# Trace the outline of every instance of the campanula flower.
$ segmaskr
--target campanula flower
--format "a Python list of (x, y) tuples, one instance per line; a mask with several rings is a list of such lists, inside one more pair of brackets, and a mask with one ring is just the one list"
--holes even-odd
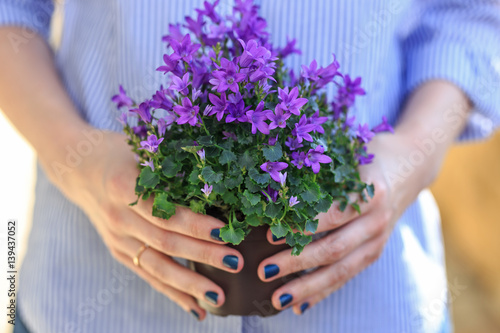
[(249, 110), (251, 106), (245, 107), (244, 102), (245, 101), (241, 100), (236, 104), (230, 103), (227, 108), (228, 112), (228, 114), (226, 117), (226, 123), (229, 123), (234, 121), (241, 122), (247, 122), (248, 118), (246, 115), (247, 110)]
[(158, 132), (159, 136), (163, 136), (165, 133), (167, 126), (166, 120), (163, 118), (162, 118), (158, 120), (157, 124)]
[(118, 109), (124, 106), (130, 107), (131, 106), (134, 104), (131, 98), (127, 96), (126, 92), (122, 86), (121, 84), (119, 87), (119, 94), (115, 95), (112, 97), (112, 101), (117, 104), (117, 107)]
[(205, 151), (206, 150), (203, 149), (199, 150), (196, 152), (199, 157), (200, 157), (201, 161), (204, 161), (205, 159)]
[(221, 121), (224, 115), (228, 105), (226, 98), (226, 94), (225, 93), (221, 93), (221, 97), (217, 97), (216, 95), (210, 93), (209, 96), (209, 100), (214, 104), (211, 110), (208, 114), (210, 116), (216, 114), (217, 121)]
[(157, 71), (164, 72), (162, 73), (166, 74), (170, 72), (175, 72), (176, 75), (180, 74), (179, 65), (178, 67), (179, 61), (177, 60), (173, 60), (174, 56), (169, 56), (171, 55), (164, 54), (163, 59), (165, 65), (159, 67), (155, 70)]
[(148, 151), (152, 153), (156, 153), (159, 145), (164, 139), (164, 138), (157, 139), (156, 135), (153, 134), (149, 136), (147, 140), (143, 141), (140, 142), (141, 146), (142, 147), (138, 149), (143, 149)]
[(216, 89), (219, 93), (227, 91), (228, 88), (235, 93), (239, 92), (239, 88), (238, 83), (244, 80), (246, 76), (245, 74), (239, 72), (239, 67), (232, 62), (222, 57), (220, 69), (213, 72), (212, 74), (213, 78), (209, 82), (214, 85), (213, 89)]
[(267, 198), (268, 202), (275, 202), (277, 201), (279, 192), (273, 189), (269, 186), (268, 186), (266, 190), (262, 190), (261, 193)]
[(155, 169), (154, 163), (150, 158), (149, 160), (142, 163), (139, 165), (145, 166), (149, 166), (153, 172)]
[(290, 150), (293, 151), (302, 147), (304, 146), (295, 138), (289, 137), (288, 137), (285, 143), (286, 146), (289, 147)]
[(286, 171), (283, 175), (283, 173), (279, 172), (278, 176), (279, 174), (280, 183), (282, 187), (285, 187), (286, 185), (287, 172)]
[(285, 58), (290, 55), (295, 53), (296, 54), (301, 55), (302, 53), (300, 49), (295, 48), (296, 40), (296, 39), (289, 40), (287, 36), (287, 42), (285, 46), (279, 51), (280, 57), (281, 59)]
[(157, 109), (172, 110), (173, 106), (173, 104), (172, 100), (168, 98), (166, 94), (170, 92), (161, 88), (152, 96), (152, 98), (149, 105), (155, 109)]
[(204, 187), (201, 189), (201, 193), (202, 191), (207, 199), (212, 192), (213, 188), (213, 186), (212, 185), (208, 186), (209, 185), (205, 183)]
[(128, 125), (127, 124), (128, 114), (128, 112), (122, 112), (120, 116), (116, 119), (124, 126)]
[(266, 162), (261, 165), (261, 169), (266, 172), (268, 172), (273, 180), (279, 183), (280, 179), (279, 172), (287, 168), (288, 164), (284, 162)]
[(364, 153), (365, 154), (356, 154), (356, 158), (357, 158), (360, 165), (364, 165), (372, 163), (373, 160), (375, 156), (372, 154), (367, 153), (367, 151), (366, 147), (363, 147)]
[(373, 128), (372, 131), (373, 133), (377, 133), (387, 131), (393, 133), (394, 133), (394, 129), (392, 127), (387, 121), (387, 120), (386, 116), (383, 116), (382, 119), (382, 123)]
[(324, 128), (320, 125), (324, 123), (329, 119), (326, 117), (319, 117), (319, 110), (318, 110), (309, 118), (308, 119), (308, 124), (311, 124), (315, 126), (314, 128), (314, 132), (315, 131), (322, 134), (324, 133)]
[(148, 101), (141, 103), (138, 108), (132, 109), (129, 111), (135, 113), (140, 116), (140, 117), (144, 122), (149, 123), (151, 122), (152, 118), (150, 111), (151, 108)]
[(193, 54), (200, 48), (201, 44), (192, 44), (190, 35), (186, 34), (181, 42), (174, 39), (169, 40), (171, 46), (174, 51), (174, 53), (170, 56), (170, 60), (176, 61), (177, 60), (182, 60), (188, 63), (192, 60)]
[(267, 118), (272, 121), (269, 125), (269, 130), (271, 130), (277, 128), (277, 127), (284, 128), (286, 127), (286, 120), (292, 115), (289, 113), (284, 114), (282, 109), (280, 105), (277, 105), (274, 112), (271, 111), (267, 113)]
[(344, 85), (339, 87), (338, 92), (337, 98), (337, 102), (342, 105), (349, 107), (353, 105), (355, 100), (356, 95), (364, 95), (367, 93), (360, 87), (361, 83), (361, 76), (352, 81), (349, 75), (344, 75)]
[(299, 90), (298, 92), (298, 87), (295, 87), (289, 92), (288, 86), (284, 89), (278, 88), (278, 92), (280, 101), (281, 101), (280, 105), (284, 112), (285, 111), (290, 112), (296, 115), (300, 115), (300, 108), (305, 105), (309, 101), (305, 98), (298, 98)]
[(326, 67), (324, 68), (320, 68), (320, 69), (317, 73), (319, 77), (319, 79), (317, 83), (318, 88), (322, 87), (329, 83), (333, 81), (333, 79), (337, 76), (341, 76), (341, 75), (338, 71), (338, 70), (340, 66), (336, 58), (335, 54), (333, 54), (334, 59), (332, 63)]
[(300, 144), (303, 140), (305, 140), (310, 142), (314, 141), (312, 137), (309, 133), (313, 131), (315, 129), (315, 125), (309, 124), (307, 123), (307, 119), (305, 113), (300, 119), (298, 123), (295, 124), (295, 128), (292, 131), (292, 135), (296, 136), (297, 139)]
[(190, 99), (185, 96), (182, 100), (182, 106), (178, 105), (174, 106), (174, 110), (180, 117), (176, 120), (178, 124), (183, 124), (187, 123), (191, 125), (191, 126), (195, 126), (198, 122), (198, 118), (199, 108), (197, 105), (193, 106)]
[(319, 71), (317, 67), (317, 61), (315, 60), (313, 60), (308, 68), (306, 65), (301, 65), (302, 69), (301, 77), (302, 75), (302, 77), (311, 81), (317, 81), (319, 78), (318, 73)]
[(289, 207), (292, 207), (299, 203), (301, 202), (297, 200), (299, 199), (295, 196), (291, 196), (289, 200)]
[(305, 152), (293, 152), (291, 155), (292, 159), (291, 163), (295, 165), (298, 169), (300, 169), (304, 166), (305, 162), (306, 156)]
[(241, 39), (237, 39), (243, 48), (243, 51), (239, 59), (239, 63), (241, 67), (248, 67), (255, 61), (260, 63), (265, 64), (267, 60), (271, 58), (271, 52), (264, 47), (263, 46), (259, 46), (256, 40), (252, 39), (246, 43)]
[(313, 149), (310, 149), (306, 156), (305, 161), (305, 165), (312, 168), (313, 172), (317, 174), (320, 170), (320, 163), (331, 163), (332, 159), (328, 156), (323, 154), (324, 152), (324, 147), (320, 145)]
[(272, 113), (271, 109), (263, 111), (264, 105), (264, 101), (261, 101), (256, 107), (255, 111), (251, 110), (247, 111), (246, 115), (248, 119), (248, 122), (252, 124), (252, 134), (256, 134), (257, 130), (264, 134), (269, 134), (270, 126), (264, 121), (268, 119), (268, 113)]
[(224, 140), (229, 139), (234, 139), (232, 140), (237, 141), (237, 136), (233, 133), (232, 132), (222, 131), (222, 133), (224, 136), (223, 138)]
[(203, 15), (199, 14), (196, 21), (191, 18), (192, 17), (186, 16), (185, 19), (187, 24), (184, 25), (187, 29), (191, 31), (196, 37), (201, 38), (201, 37), (203, 33), (203, 27), (205, 23), (203, 20)]
[(358, 128), (355, 134), (358, 139), (363, 142), (366, 143), (370, 142), (373, 137), (376, 134), (369, 130), (368, 124), (363, 125), (363, 126), (359, 124), (358, 127)]
[(181, 80), (181, 78), (180, 77), (173, 75), (171, 78), (173, 82), (172, 83), (170, 87), (171, 90), (175, 90), (182, 94), (183, 95), (187, 95), (189, 91), (188, 87), (191, 83), (189, 81), (189, 73), (185, 73)]
[(215, 23), (219, 23), (221, 19), (219, 15), (215, 10), (215, 8), (218, 4), (220, 0), (216, 0), (212, 5), (209, 1), (204, 1), (204, 9), (196, 9), (197, 12), (201, 15), (203, 15), (208, 17)]

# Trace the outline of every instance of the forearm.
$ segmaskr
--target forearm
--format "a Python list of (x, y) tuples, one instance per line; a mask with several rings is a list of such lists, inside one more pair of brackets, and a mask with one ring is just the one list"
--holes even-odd
[(43, 39), (37, 36), (24, 45), (16, 52), (11, 45), (7, 37), (9, 33), (20, 33), (21, 29), (14, 27), (2, 27), (0, 31), (0, 91), (0, 107), (19, 132), (27, 139), (34, 148), (42, 164), (50, 174), (53, 163), (57, 162), (65, 165), (67, 145), (73, 147), (84, 138), (83, 132), (91, 128), (79, 115), (61, 82), (54, 64), (52, 53)]

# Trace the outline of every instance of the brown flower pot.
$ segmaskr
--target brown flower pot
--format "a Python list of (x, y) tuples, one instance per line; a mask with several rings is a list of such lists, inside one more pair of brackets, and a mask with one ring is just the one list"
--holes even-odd
[(190, 268), (212, 280), (224, 290), (226, 299), (224, 304), (219, 307), (214, 307), (210, 304), (201, 300), (198, 301), (201, 307), (213, 314), (221, 316), (234, 315), (247, 316), (245, 315), (271, 316), (280, 312), (273, 307), (271, 300), (271, 296), (275, 290), (298, 275), (292, 274), (285, 277), (279, 278), (271, 282), (264, 282), (260, 280), (257, 274), (257, 268), (262, 260), (290, 247), (286, 244), (278, 245), (273, 245), (268, 242), (266, 236), (268, 227), (262, 226), (253, 229), (241, 244), (235, 246), (231, 244), (225, 245), (236, 249), (241, 253), (244, 259), (244, 268), (238, 273), (230, 273), (208, 265), (195, 262), (190, 262)]

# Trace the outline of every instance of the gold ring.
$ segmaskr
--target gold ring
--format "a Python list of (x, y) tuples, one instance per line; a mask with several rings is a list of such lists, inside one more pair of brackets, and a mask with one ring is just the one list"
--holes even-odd
[(140, 260), (139, 262), (140, 257), (145, 250), (149, 247), (147, 244), (143, 244), (138, 250), (134, 258), (133, 257), (133, 262), (135, 266), (140, 267)]

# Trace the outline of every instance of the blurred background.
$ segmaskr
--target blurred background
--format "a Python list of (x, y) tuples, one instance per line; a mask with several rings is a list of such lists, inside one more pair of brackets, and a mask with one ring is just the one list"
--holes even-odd
[[(486, 141), (457, 145), (449, 152), (440, 175), (431, 188), (441, 210), (446, 253), (451, 306), (456, 333), (500, 333), (500, 240), (500, 151), (500, 130), (497, 133)], [(18, 267), (25, 250), (26, 239), (29, 232), (33, 199), (35, 155), (31, 148), (10, 125), (0, 110), (0, 150), (2, 157), (0, 168), (0, 220), (3, 224), (10, 218), (17, 219), (17, 257)], [(62, 19), (59, 5), (52, 23), (53, 29), (52, 44), (57, 45), (60, 34)], [(5, 279), (0, 279), (0, 285), (2, 308), (7, 304), (7, 284)], [(0, 248), (6, 249), (6, 226), (0, 229)], [(7, 251), (0, 251), (1, 272), (6, 272)], [(7, 324), (5, 317), (0, 323), (0, 332), (6, 333), (12, 331), (12, 326)], [(55, 1), (60, 5), (62, 1)]]

